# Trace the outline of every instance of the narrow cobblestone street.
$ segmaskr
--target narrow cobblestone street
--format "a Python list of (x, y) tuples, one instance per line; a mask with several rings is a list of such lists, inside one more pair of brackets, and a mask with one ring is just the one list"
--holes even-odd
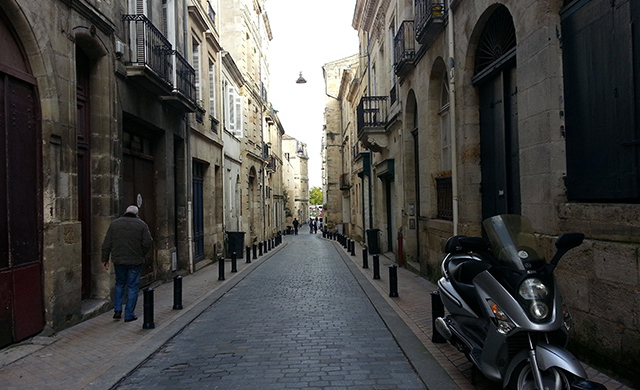
[(425, 388), (382, 320), (343, 260), (331, 243), (309, 234), (288, 237), (289, 245), (260, 266), (160, 349), (118, 385), (118, 389), (160, 389), (164, 388), (203, 389), (421, 389)]

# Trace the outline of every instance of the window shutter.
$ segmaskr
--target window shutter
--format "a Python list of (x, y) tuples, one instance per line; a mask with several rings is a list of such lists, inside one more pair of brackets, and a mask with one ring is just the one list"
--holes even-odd
[(634, 74), (634, 56), (638, 55), (632, 34), (632, 24), (640, 22), (640, 8), (631, 5), (631, 1), (616, 2), (613, 6), (609, 0), (593, 0), (589, 2), (578, 2), (562, 11), (563, 58), (565, 89), (567, 168), (567, 195), (570, 200), (597, 201), (612, 201), (640, 199), (639, 138), (636, 118)]
[(226, 87), (225, 96), (226, 103), (225, 110), (225, 119), (227, 126), (228, 131), (235, 135), (236, 133), (235, 119), (236, 119), (235, 115), (234, 96), (234, 89), (231, 85)]
[(209, 62), (209, 81), (208, 79), (209, 85), (209, 113), (212, 117), (216, 117), (217, 113), (216, 114), (215, 94), (215, 90), (216, 86), (215, 81), (215, 67), (213, 62)]
[(235, 117), (236, 115), (235, 123), (236, 127), (235, 132), (236, 137), (241, 138), (243, 137), (243, 117), (242, 102), (242, 98), (234, 88), (235, 95), (234, 95)]

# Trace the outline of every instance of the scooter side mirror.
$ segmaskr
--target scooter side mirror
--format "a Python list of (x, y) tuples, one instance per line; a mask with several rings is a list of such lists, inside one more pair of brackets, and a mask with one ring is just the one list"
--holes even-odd
[(482, 253), (483, 251), (487, 251), (489, 247), (488, 243), (483, 239), (479, 237), (455, 236), (451, 236), (448, 240), (445, 245), (444, 249), (446, 253), (457, 253), (478, 252)]
[(585, 235), (581, 233), (565, 233), (560, 236), (556, 241), (555, 245), (557, 249), (557, 252), (551, 260), (549, 265), (550, 267), (550, 273), (556, 267), (560, 259), (565, 253), (571, 249), (581, 245), (585, 237)]
[(555, 245), (558, 250), (568, 250), (576, 247), (582, 244), (585, 237), (585, 235), (581, 233), (564, 233), (556, 240)]

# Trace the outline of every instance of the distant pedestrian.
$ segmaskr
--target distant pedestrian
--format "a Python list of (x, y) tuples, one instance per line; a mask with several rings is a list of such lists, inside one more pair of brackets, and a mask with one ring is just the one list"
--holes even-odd
[(314, 234), (317, 233), (318, 227), (318, 219), (316, 218), (313, 223)]
[(294, 234), (296, 235), (298, 234), (298, 230), (299, 222), (297, 219), (298, 218), (294, 218), (293, 222), (294, 230)]
[(139, 208), (133, 205), (126, 208), (125, 214), (115, 220), (110, 224), (102, 245), (102, 260), (105, 271), (109, 269), (109, 258), (113, 262), (115, 271), (114, 310), (113, 319), (122, 319), (122, 308), (124, 297), (125, 285), (127, 289), (127, 298), (124, 321), (128, 322), (137, 320), (135, 313), (139, 289), (141, 269), (146, 255), (150, 249), (153, 241), (147, 224), (138, 217)]

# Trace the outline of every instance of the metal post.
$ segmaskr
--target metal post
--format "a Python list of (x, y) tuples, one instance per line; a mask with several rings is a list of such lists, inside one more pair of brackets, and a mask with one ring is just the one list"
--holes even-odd
[(183, 309), (182, 302), (182, 276), (178, 275), (173, 278), (174, 282), (174, 299), (173, 310), (179, 310)]
[(377, 255), (373, 255), (373, 279), (380, 279), (379, 260), (379, 255), (375, 254)]
[(246, 246), (246, 264), (251, 263), (251, 248), (250, 246)]
[(254, 244), (252, 245), (253, 259), (254, 260), (258, 259), (257, 258), (257, 246), (258, 245)]
[(351, 256), (355, 256), (355, 240), (351, 240)]
[(225, 270), (225, 266), (224, 261), (225, 263), (225, 259), (224, 257), (220, 257), (218, 260), (219, 274), (218, 280), (220, 281), (225, 280), (225, 274), (224, 276)]
[(366, 247), (362, 249), (363, 264), (362, 267), (363, 269), (367, 269), (368, 267), (368, 251)]
[(392, 297), (398, 297), (398, 285), (397, 268), (398, 268), (395, 264), (390, 266), (389, 267), (389, 275), (390, 289), (389, 296)]
[(444, 317), (445, 313), (444, 309), (444, 305), (440, 297), (439, 292), (437, 290), (430, 293), (431, 297), (432, 313), (432, 343), (445, 343), (446, 339), (437, 331), (436, 326), (436, 319), (439, 317)]
[(231, 266), (232, 264), (231, 272), (234, 273), (238, 272), (237, 267), (237, 256), (236, 252), (232, 252), (231, 259)]
[(155, 328), (154, 320), (153, 315), (154, 309), (153, 294), (154, 290), (151, 288), (147, 288), (143, 290), (144, 304), (144, 308), (143, 312), (144, 314), (144, 318), (143, 329), (151, 329)]
[(263, 250), (262, 248), (263, 244), (261, 240), (258, 244), (258, 252), (259, 256), (262, 256), (263, 254)]

